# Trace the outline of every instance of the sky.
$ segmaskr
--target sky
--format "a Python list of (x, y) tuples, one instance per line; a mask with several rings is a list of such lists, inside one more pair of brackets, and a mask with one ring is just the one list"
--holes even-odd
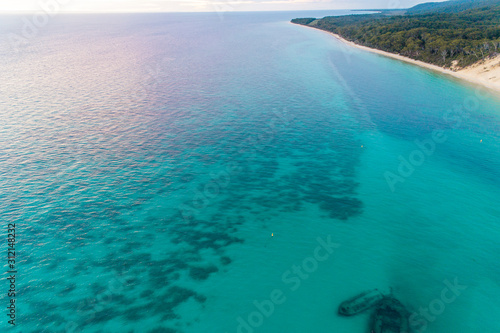
[(45, 11), (50, 13), (61, 12), (186, 12), (207, 11), (212, 12), (233, 11), (292, 10), (311, 10), (334, 9), (385, 9), (408, 8), (420, 3), (432, 1), (444, 1), (442, 0), (338, 0), (0, 0), (0, 12), (14, 12), (25, 11), (34, 12)]

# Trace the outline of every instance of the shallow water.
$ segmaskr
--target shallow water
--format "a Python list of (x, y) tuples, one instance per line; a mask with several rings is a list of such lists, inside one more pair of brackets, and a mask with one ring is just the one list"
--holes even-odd
[[(498, 260), (500, 172), (499, 99), (476, 89), (427, 70), (345, 46), (325, 33), (287, 23), (296, 16), (323, 16), (336, 13), (253, 13), (57, 16), (15, 53), (6, 42), (0, 50), (0, 107), (3, 122), (0, 128), (0, 208), (3, 221), (16, 222), (18, 245), (17, 332), (366, 332), (369, 314), (345, 319), (336, 315), (338, 303), (362, 291), (373, 288), (390, 291), (416, 314), (414, 328), (427, 332), (499, 332), (500, 326), (495, 315), (500, 312), (500, 267)], [(0, 31), (3, 36), (21, 27), (20, 17), (2, 17)], [(456, 281), (461, 287), (448, 303), (442, 300), (442, 290)], [(418, 314), (430, 305), (429, 316)], [(2, 291), (0, 303), (9, 301)], [(1, 327), (9, 327), (4, 315)]]

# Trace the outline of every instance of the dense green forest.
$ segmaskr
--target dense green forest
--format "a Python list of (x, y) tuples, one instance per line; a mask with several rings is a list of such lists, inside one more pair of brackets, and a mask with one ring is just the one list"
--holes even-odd
[(457, 0), (453, 1), (437, 2), (424, 3), (416, 6), (405, 11), (408, 14), (417, 14), (440, 13), (456, 13), (470, 9), (488, 6), (498, 4), (498, 0)]
[(307, 25), (338, 34), (346, 39), (362, 45), (402, 55), (444, 67), (458, 68), (467, 66), (500, 53), (500, 0), (462, 0), (440, 3), (430, 3), (417, 6), (406, 11), (404, 15), (387, 16), (386, 14), (351, 15), (347, 16), (327, 17), (322, 19), (306, 18), (292, 20), (293, 23)]

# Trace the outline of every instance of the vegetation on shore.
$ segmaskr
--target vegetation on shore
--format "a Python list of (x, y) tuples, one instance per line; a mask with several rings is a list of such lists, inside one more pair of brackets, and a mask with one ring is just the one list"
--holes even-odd
[(455, 69), (462, 68), (497, 55), (500, 51), (500, 0), (461, 0), (442, 3), (431, 3), (419, 5), (408, 10), (402, 15), (395, 15), (389, 16), (383, 13), (377, 14), (326, 17), (321, 19), (309, 18), (293, 19), (293, 23), (305, 25), (335, 33), (350, 41), (369, 47), (398, 54), (443, 67)]

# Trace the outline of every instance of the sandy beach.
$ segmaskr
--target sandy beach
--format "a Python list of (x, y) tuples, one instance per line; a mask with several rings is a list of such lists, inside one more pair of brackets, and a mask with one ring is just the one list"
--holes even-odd
[(409, 63), (451, 76), (475, 85), (479, 85), (493, 91), (496, 95), (500, 94), (500, 55), (492, 59), (490, 59), (476, 63), (468, 67), (455, 71), (431, 64), (416, 60), (400, 55), (360, 45), (345, 39), (337, 34), (313, 27), (309, 26), (303, 26), (306, 27), (322, 31), (333, 36), (348, 45), (353, 47), (402, 61)]

